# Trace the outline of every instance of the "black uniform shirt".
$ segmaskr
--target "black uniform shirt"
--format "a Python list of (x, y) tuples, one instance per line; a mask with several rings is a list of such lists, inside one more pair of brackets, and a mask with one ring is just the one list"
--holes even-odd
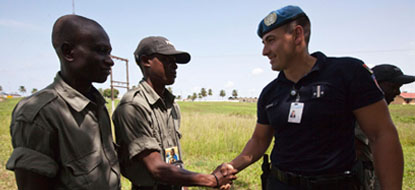
[[(376, 83), (371, 72), (361, 61), (353, 58), (336, 58), (326, 57), (323, 53), (317, 52), (311, 55), (316, 57), (317, 61), (310, 72), (296, 83), (289, 80), (285, 77), (284, 72), (280, 72), (278, 77), (264, 88), (259, 98), (257, 111), (258, 123), (272, 126), (275, 131), (275, 141), (271, 156), (272, 164), (285, 171), (290, 171), (298, 174), (309, 175), (331, 174), (350, 170), (355, 159), (354, 138), (354, 126), (355, 118), (352, 111), (359, 108), (372, 104), (382, 99), (383, 95)], [(288, 123), (290, 105), (297, 100), (304, 104), (302, 116), (300, 123)]]

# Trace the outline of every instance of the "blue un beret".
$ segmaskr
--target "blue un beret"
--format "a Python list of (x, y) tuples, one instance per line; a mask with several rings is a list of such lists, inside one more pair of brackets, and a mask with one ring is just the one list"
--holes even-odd
[(306, 15), (302, 10), (300, 7), (296, 6), (289, 5), (274, 11), (273, 11), (266, 16), (259, 24), (257, 33), (260, 38), (264, 37), (263, 36), (263, 35), (276, 28), (292, 21), (296, 19)]

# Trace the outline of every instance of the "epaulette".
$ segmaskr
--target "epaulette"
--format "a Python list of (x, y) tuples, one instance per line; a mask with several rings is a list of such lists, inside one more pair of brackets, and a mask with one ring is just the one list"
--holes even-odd
[(134, 98), (136, 94), (140, 92), (142, 89), (140, 87), (136, 87), (138, 88), (135, 88), (131, 90), (130, 89), (127, 93), (126, 92), (123, 96), (120, 102), (120, 104), (133, 101)]
[(41, 109), (50, 102), (56, 98), (57, 98), (57, 95), (53, 90), (49, 89), (45, 89), (36, 93), (31, 96), (24, 99), (17, 105), (14, 113), (16, 118), (16, 120), (24, 120), (30, 122), (32, 122)]

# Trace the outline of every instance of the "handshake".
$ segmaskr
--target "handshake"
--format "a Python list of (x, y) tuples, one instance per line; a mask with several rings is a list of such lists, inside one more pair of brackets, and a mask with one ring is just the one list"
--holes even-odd
[(216, 188), (218, 188), (222, 190), (229, 190), (231, 187), (233, 180), (237, 179), (236, 175), (234, 175), (238, 172), (231, 164), (227, 163), (224, 163), (220, 165), (212, 172), (212, 174), (215, 178), (216, 182)]

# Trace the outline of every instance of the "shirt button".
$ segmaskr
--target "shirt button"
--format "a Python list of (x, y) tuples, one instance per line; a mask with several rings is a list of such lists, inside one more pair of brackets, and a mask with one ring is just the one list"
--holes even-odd
[(297, 93), (296, 90), (292, 90), (290, 93), (291, 96), (297, 95), (295, 94)]

